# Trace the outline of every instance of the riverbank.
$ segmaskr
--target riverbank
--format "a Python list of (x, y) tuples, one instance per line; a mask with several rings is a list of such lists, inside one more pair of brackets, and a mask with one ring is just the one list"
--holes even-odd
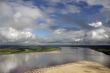
[(43, 52), (47, 52), (58, 51), (60, 50), (60, 48), (52, 47), (33, 47), (35, 48), (31, 47), (33, 48), (29, 47), (31, 48), (0, 48), (0, 55), (14, 54), (18, 54), (27, 53), (32, 53), (41, 52), (39, 53)]
[(65, 64), (52, 67), (39, 69), (36, 69), (29, 71), (23, 73), (110, 73), (110, 69), (106, 67), (95, 62), (85, 61), (78, 61), (80, 62)]

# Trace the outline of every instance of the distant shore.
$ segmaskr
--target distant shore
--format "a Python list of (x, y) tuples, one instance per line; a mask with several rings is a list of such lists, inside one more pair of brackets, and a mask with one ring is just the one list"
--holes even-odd
[(30, 53), (41, 52), (39, 53), (44, 52), (50, 52), (59, 51), (60, 49), (61, 48), (51, 47), (31, 47), (29, 48), (0, 48), (0, 55), (13, 54), (19, 54), (26, 53)]

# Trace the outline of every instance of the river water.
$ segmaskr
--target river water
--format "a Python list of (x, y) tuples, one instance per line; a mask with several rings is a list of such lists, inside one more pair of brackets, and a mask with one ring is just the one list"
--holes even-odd
[(102, 64), (106, 66), (110, 66), (110, 58), (109, 56), (104, 54), (100, 52), (98, 52), (88, 48), (81, 48), (65, 47), (61, 47), (61, 51), (57, 53), (38, 53), (18, 54), (4, 55), (0, 55), (0, 73), (23, 73), (21, 72), (25, 71), (35, 68), (39, 68), (46, 67), (54, 65), (66, 63), (70, 62), (74, 62), (82, 60), (85, 60), (97, 62)]

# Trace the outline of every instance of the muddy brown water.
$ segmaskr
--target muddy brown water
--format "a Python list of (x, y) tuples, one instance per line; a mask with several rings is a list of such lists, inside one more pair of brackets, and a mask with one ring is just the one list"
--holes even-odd
[(65, 63), (74, 62), (82, 60), (85, 60), (97, 62), (106, 66), (110, 66), (110, 56), (104, 54), (100, 52), (92, 50), (93, 49), (85, 48), (81, 48), (65, 47), (61, 47), (62, 49), (60, 53), (38, 53), (22, 54), (18, 54), (4, 55), (0, 55), (0, 73), (22, 73), (22, 72), (36, 68), (48, 67), (49, 66), (61, 64)]

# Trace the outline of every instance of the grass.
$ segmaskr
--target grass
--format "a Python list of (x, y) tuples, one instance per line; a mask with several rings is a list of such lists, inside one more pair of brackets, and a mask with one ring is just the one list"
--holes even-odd
[(25, 53), (38, 52), (46, 52), (53, 51), (60, 50), (60, 48), (56, 48), (44, 47), (39, 47), (35, 48), (1, 48), (0, 51), (0, 55), (5, 54), (12, 54)]

